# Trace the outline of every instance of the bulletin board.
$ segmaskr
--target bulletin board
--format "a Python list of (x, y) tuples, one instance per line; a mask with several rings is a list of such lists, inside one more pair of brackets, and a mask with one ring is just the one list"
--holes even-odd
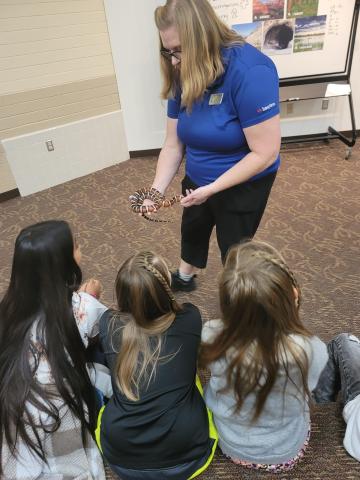
[(348, 78), (349, 69), (351, 64), (351, 47), (354, 28), (356, 0), (209, 0), (212, 6), (221, 19), (253, 45), (271, 58), (276, 64), (281, 82), (292, 80), (296, 83), (308, 83), (309, 80), (320, 81), (330, 80), (334, 77), (338, 80)]

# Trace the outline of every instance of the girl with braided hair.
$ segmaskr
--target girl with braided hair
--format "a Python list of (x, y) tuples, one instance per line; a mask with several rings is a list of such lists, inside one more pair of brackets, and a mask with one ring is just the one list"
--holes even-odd
[(300, 289), (295, 277), (280, 254), (270, 245), (257, 241), (251, 241), (235, 246), (229, 251), (219, 283), (221, 319), (208, 322), (204, 325), (202, 336), (203, 343), (200, 354), (200, 365), (211, 368), (211, 377), (205, 396), (207, 405), (213, 413), (222, 451), (236, 463), (245, 467), (275, 473), (291, 470), (303, 456), (310, 437), (310, 398), (328, 358), (325, 344), (318, 338), (312, 335), (302, 322), (299, 315)]
[(111, 370), (114, 395), (100, 413), (96, 435), (98, 444), (111, 468), (123, 480), (184, 479), (193, 478), (202, 472), (210, 462), (216, 447), (216, 436), (211, 429), (210, 416), (196, 382), (197, 355), (201, 337), (202, 322), (199, 310), (190, 303), (178, 305), (170, 287), (171, 275), (164, 260), (151, 252), (141, 252), (126, 260), (119, 270), (115, 284), (118, 310), (106, 312), (100, 322), (100, 338), (106, 358)]

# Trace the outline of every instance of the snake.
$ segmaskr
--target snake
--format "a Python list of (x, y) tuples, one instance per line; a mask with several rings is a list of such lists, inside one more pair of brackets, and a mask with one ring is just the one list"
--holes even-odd
[[(167, 198), (156, 189), (154, 188), (147, 189), (145, 188), (141, 188), (129, 196), (130, 205), (133, 212), (142, 215), (146, 219), (150, 221), (161, 223), (168, 223), (169, 221), (165, 220), (150, 218), (147, 214), (152, 212), (157, 211), (162, 207), (167, 208), (173, 206), (175, 203), (180, 202), (184, 195), (175, 195), (171, 198)], [(145, 199), (151, 200), (155, 205), (142, 205)]]

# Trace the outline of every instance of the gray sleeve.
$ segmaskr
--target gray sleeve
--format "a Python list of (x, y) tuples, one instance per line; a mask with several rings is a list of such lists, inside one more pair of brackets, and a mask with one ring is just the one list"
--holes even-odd
[(212, 343), (218, 334), (222, 331), (223, 327), (222, 321), (220, 319), (216, 319), (214, 320), (210, 320), (204, 323), (202, 330), (201, 337), (201, 341), (205, 343)]
[(308, 380), (308, 385), (310, 392), (315, 389), (318, 382), (320, 376), (327, 363), (328, 359), (328, 353), (327, 349), (326, 344), (317, 337), (313, 336), (309, 341), (311, 349), (311, 352), (309, 356), (310, 363), (309, 367)]

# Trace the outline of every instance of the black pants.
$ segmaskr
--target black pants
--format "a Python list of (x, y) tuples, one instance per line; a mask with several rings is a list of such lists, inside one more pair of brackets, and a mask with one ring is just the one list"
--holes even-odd
[[(255, 235), (265, 209), (276, 174), (272, 173), (255, 181), (242, 183), (213, 195), (204, 203), (200, 205), (184, 208), (181, 227), (181, 259), (198, 268), (205, 268), (207, 263), (209, 242), (213, 227), (216, 226), (217, 241), (221, 252), (222, 261), (224, 262), (228, 249), (233, 245), (245, 239), (250, 239)], [(182, 182), (182, 192), (185, 196), (185, 190), (199, 188), (186, 175)]]

